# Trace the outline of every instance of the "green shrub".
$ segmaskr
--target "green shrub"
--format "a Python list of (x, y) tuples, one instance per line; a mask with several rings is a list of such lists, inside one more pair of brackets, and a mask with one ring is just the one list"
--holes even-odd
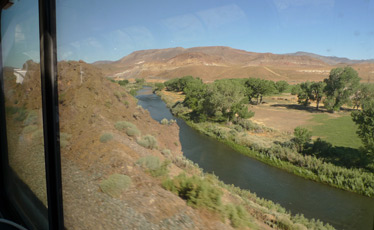
[(205, 179), (200, 178), (196, 176), (188, 177), (183, 173), (172, 179), (168, 179), (163, 182), (163, 187), (168, 190), (176, 194), (183, 199), (186, 200), (187, 204), (193, 207), (204, 207), (212, 210), (219, 211), (222, 209), (221, 197), (223, 193), (220, 189), (213, 185)]
[(16, 121), (24, 121), (26, 118), (28, 114), (27, 110), (24, 108), (19, 108), (17, 112), (18, 112), (18, 114), (15, 118)]
[(157, 170), (161, 165), (159, 158), (155, 156), (151, 155), (148, 156), (144, 157), (143, 157), (137, 160), (136, 163), (137, 164), (150, 170)]
[(24, 126), (33, 125), (37, 124), (38, 116), (36, 111), (30, 111), (27, 115), (27, 116), (24, 120), (23, 124)]
[(169, 123), (169, 121), (165, 118), (164, 118), (161, 120), (161, 124), (166, 125), (170, 124)]
[(36, 125), (28, 125), (30, 126), (26, 126), (23, 130), (23, 134), (24, 133), (26, 134), (31, 133), (37, 130), (38, 128), (38, 126)]
[(137, 143), (142, 146), (146, 148), (151, 149), (157, 148), (158, 144), (156, 138), (151, 135), (148, 135), (144, 136), (139, 139), (137, 139)]
[(60, 146), (63, 148), (67, 146), (68, 144), (69, 146), (69, 142), (71, 138), (71, 134), (66, 133), (62, 132), (60, 134)]
[(100, 142), (105, 143), (113, 139), (113, 135), (110, 133), (103, 133), (105, 134), (101, 135), (100, 140)]
[(158, 177), (167, 175), (169, 172), (168, 168), (170, 164), (170, 161), (169, 160), (165, 160), (161, 165), (160, 167), (154, 170), (149, 170), (150, 174), (154, 177)]
[(113, 174), (110, 176), (105, 180), (103, 180), (100, 184), (100, 189), (105, 193), (111, 196), (112, 197), (119, 197), (123, 191), (124, 191), (130, 187), (131, 185), (131, 179), (129, 176), (120, 174)]
[(167, 149), (164, 149), (160, 152), (166, 157), (170, 157), (171, 155), (171, 150)]
[(284, 216), (279, 216), (281, 217), (277, 217), (277, 225), (280, 229), (287, 230), (291, 230), (293, 229), (293, 225), (292, 221), (288, 218)]
[(140, 134), (140, 132), (136, 127), (130, 128), (131, 127), (127, 128), (126, 133), (128, 136), (139, 136)]
[(163, 161), (165, 162), (160, 163), (160, 161), (158, 157), (154, 156), (147, 156), (139, 159), (136, 163), (137, 164), (144, 168), (154, 177), (164, 176), (168, 174), (169, 171), (168, 168), (170, 164), (170, 161), (168, 160)]
[(128, 128), (135, 128), (137, 127), (133, 124), (129, 122), (125, 121), (119, 121), (115, 123), (115, 128), (120, 131), (124, 130)]
[(246, 210), (240, 205), (236, 205), (230, 204), (225, 206), (225, 213), (227, 218), (231, 221), (231, 225), (235, 228), (247, 226), (251, 225), (251, 222), (249, 222), (249, 216)]

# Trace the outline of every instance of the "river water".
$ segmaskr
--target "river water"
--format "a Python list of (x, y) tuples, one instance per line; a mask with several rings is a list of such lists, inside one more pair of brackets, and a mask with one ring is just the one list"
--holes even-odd
[(160, 121), (164, 118), (171, 119), (176, 119), (180, 129), (180, 140), (183, 153), (186, 157), (199, 165), (206, 172), (213, 173), (227, 184), (233, 184), (243, 189), (247, 189), (261, 197), (268, 199), (280, 204), (293, 214), (302, 213), (305, 217), (319, 219), (334, 226), (335, 228), (340, 229), (374, 230), (374, 199), (338, 189), (322, 184), (302, 178), (243, 155), (227, 146), (217, 141), (198, 132), (187, 125), (183, 120), (174, 117), (159, 96), (152, 94), (151, 88), (144, 88), (138, 92), (139, 105), (148, 110), (153, 119)]

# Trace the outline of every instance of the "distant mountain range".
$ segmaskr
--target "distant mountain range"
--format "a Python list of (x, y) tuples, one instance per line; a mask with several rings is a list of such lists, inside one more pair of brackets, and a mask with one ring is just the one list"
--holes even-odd
[(365, 81), (374, 81), (374, 60), (351, 60), (346, 58), (328, 57), (310, 53), (300, 52), (289, 54), (255, 53), (228, 47), (216, 46), (210, 47), (197, 47), (185, 49), (180, 47), (163, 49), (156, 49), (136, 51), (128, 55), (117, 61), (101, 61), (92, 63), (100, 68), (108, 76), (120, 79), (143, 78), (151, 80), (164, 80), (189, 75), (202, 78), (205, 81), (213, 81), (217, 79), (228, 78), (242, 78), (255, 77), (274, 80), (286, 80), (291, 83), (295, 83), (308, 80), (313, 81), (321, 80), (327, 77), (331, 69), (340, 66), (350, 65), (358, 71), (361, 78)]
[(286, 54), (286, 55), (297, 56), (308, 56), (314, 58), (316, 58), (322, 61), (331, 65), (343, 64), (347, 64), (366, 63), (374, 63), (374, 59), (360, 60), (354, 60), (346, 58), (331, 56), (324, 56), (312, 53), (305, 52), (299, 51), (300, 52)]

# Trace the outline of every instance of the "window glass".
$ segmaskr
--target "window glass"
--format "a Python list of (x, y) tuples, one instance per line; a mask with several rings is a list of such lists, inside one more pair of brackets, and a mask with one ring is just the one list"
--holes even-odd
[[(43, 136), (42, 108), (41, 97), (40, 61), (39, 38), (39, 26), (38, 1), (34, 0), (28, 1), (15, 1), (11, 7), (2, 11), (1, 26), (1, 35), (3, 66), (3, 73), (6, 115), (6, 126), (8, 145), (8, 156), (10, 168), (16, 175), (32, 192), (36, 197), (37, 203), (41, 202), (43, 206), (47, 207), (46, 181), (44, 151)], [(14, 180), (9, 183), (16, 183)], [(10, 191), (11, 194), (15, 192)]]
[(370, 133), (358, 129), (351, 115), (366, 128), (363, 117), (370, 117), (372, 109), (367, 109), (367, 115), (359, 113), (365, 107), (374, 109), (374, 62), (373, 1), (295, 0), (194, 0), (186, 1), (164, 0), (110, 0), (56, 0), (58, 77), (64, 219), (67, 229), (293, 229), (372, 229), (374, 209), (374, 158)]

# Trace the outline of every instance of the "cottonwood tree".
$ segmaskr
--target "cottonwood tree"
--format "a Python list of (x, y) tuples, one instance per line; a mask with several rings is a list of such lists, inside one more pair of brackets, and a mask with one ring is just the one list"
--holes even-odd
[(298, 152), (300, 152), (300, 153), (304, 150), (304, 146), (311, 141), (312, 134), (311, 133), (308, 129), (300, 127), (296, 127), (294, 130), (294, 137), (292, 140), (295, 144), (297, 148)]
[(353, 104), (353, 108), (357, 110), (366, 102), (372, 100), (370, 99), (374, 99), (374, 85), (370, 84), (367, 84), (363, 83), (365, 84), (360, 84), (358, 88), (353, 95), (351, 99)]
[(312, 83), (310, 82), (304, 82), (300, 84), (300, 89), (297, 95), (298, 99), (298, 103), (304, 105), (304, 106), (308, 106), (310, 104), (310, 100), (311, 100), (313, 96), (311, 87)]
[(257, 99), (257, 104), (262, 103), (262, 100), (263, 96), (273, 93), (277, 89), (275, 88), (275, 84), (273, 81), (265, 80), (257, 78), (249, 78), (245, 83), (246, 88), (247, 86), (246, 92), (246, 94), (251, 102), (252, 97)]
[(245, 87), (237, 81), (221, 80), (207, 86), (207, 90), (204, 101), (203, 106), (204, 111), (208, 116), (213, 117), (217, 119), (225, 119), (230, 120), (234, 119), (236, 115), (245, 114), (244, 111), (248, 102), (248, 100), (245, 95)]
[(371, 100), (366, 102), (362, 105), (362, 110), (360, 111), (356, 111), (352, 112), (352, 118), (354, 122), (358, 125), (358, 129), (357, 133), (358, 135), (361, 139), (364, 145), (367, 155), (373, 159), (374, 157), (374, 99)]
[(328, 110), (335, 111), (339, 111), (342, 106), (343, 105), (350, 102), (350, 98), (358, 87), (360, 79), (357, 72), (352, 67), (348, 67), (342, 68), (339, 67), (331, 70), (330, 73), (329, 78), (325, 79), (324, 81), (326, 84), (324, 91), (326, 95), (326, 99), (324, 101), (325, 106)]
[(275, 82), (275, 87), (278, 91), (280, 93), (284, 92), (289, 86), (288, 82), (283, 80)]
[(310, 87), (311, 93), (311, 99), (316, 102), (316, 108), (318, 111), (319, 107), (319, 104), (322, 99), (322, 98), (324, 94), (324, 89), (326, 85), (325, 83), (320, 81), (321, 82), (313, 82)]

